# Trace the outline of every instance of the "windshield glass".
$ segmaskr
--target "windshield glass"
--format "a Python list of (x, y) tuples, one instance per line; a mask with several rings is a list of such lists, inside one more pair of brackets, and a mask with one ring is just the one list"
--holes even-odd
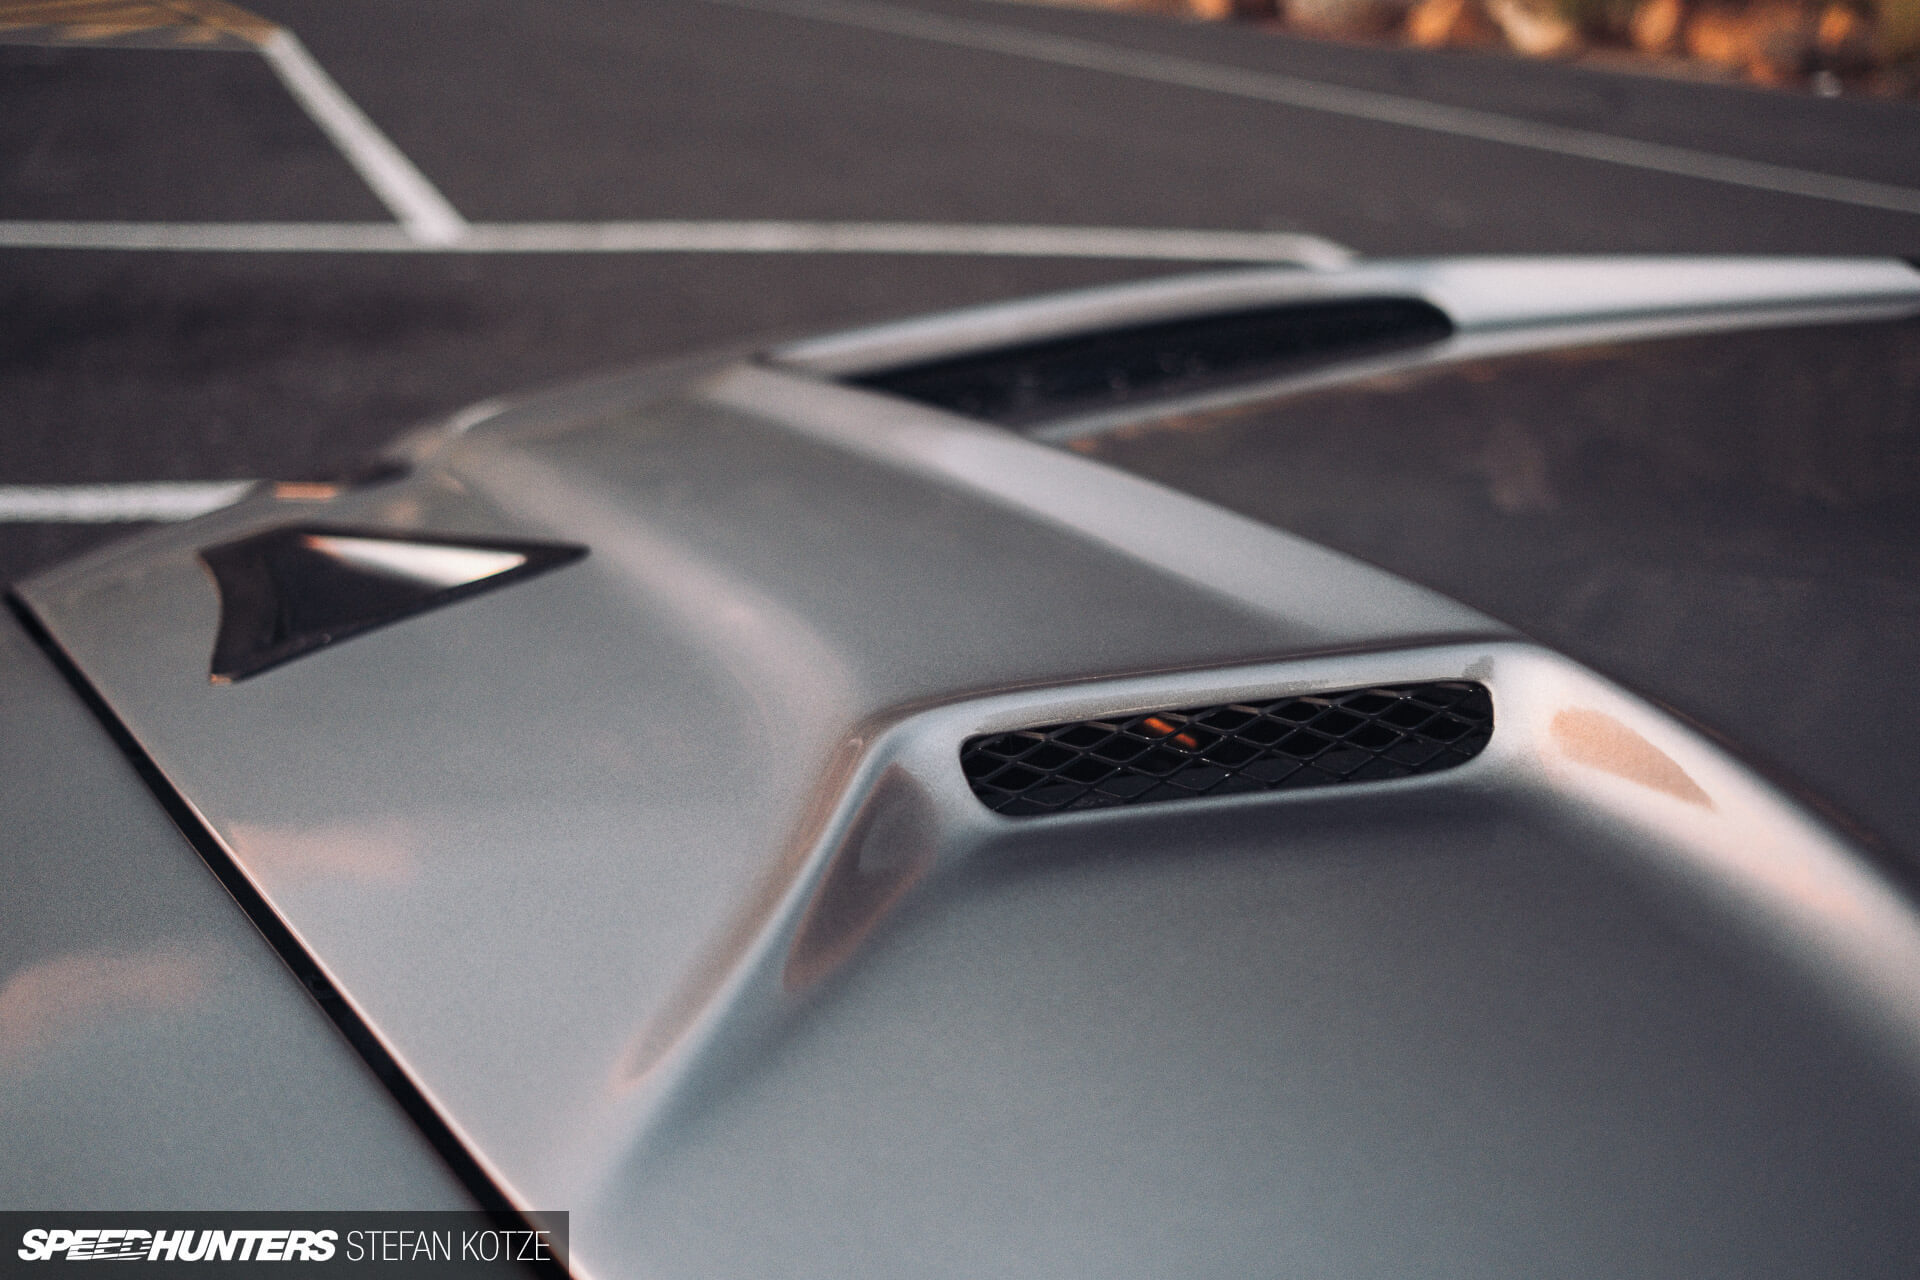
[(1920, 321), (1741, 332), (1533, 353), (1415, 370), (1209, 412), (1156, 416), (1073, 444), (1077, 450), (1379, 564), (1471, 604), (1727, 733), (1747, 752), (1828, 794), (1920, 862), (1920, 733), (1920, 416)]

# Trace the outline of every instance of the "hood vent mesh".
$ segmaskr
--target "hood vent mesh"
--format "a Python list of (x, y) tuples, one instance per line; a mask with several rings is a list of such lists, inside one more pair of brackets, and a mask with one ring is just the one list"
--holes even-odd
[(1398, 778), (1453, 768), (1479, 754), (1491, 737), (1493, 714), (1489, 692), (1478, 683), (1441, 682), (1362, 689), (1068, 723), (970, 739), (961, 748), (962, 767), (974, 792), (991, 810), (1011, 816), (1195, 798), (1199, 796), (1320, 786)]

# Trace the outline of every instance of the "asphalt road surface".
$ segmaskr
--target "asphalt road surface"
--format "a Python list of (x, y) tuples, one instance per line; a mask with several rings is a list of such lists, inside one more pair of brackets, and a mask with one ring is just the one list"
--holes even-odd
[[(1290, 231), (1320, 236), (1368, 255), (1486, 252), (1920, 253), (1920, 108), (1511, 60), (1495, 54), (1387, 50), (1313, 42), (1241, 27), (970, 0), (799, 0), (391, 4), (362, 0), (259, 0), (251, 9), (286, 27), (461, 217), (487, 223), (742, 219)], [(217, 252), (0, 248), (0, 486), (293, 477), (336, 471), (402, 429), (490, 395), (647, 359), (1051, 289), (1192, 268), (1165, 261), (934, 254)], [(389, 208), (256, 51), (0, 44), (0, 222), (392, 224)], [(1713, 179), (1570, 152), (1568, 131), (1616, 140), (1629, 161), (1669, 148), (1811, 176), (1811, 191)], [(126, 526), (0, 522), (0, 581), (124, 532)], [(1912, 195), (1906, 208), (1855, 198), (1865, 188)]]

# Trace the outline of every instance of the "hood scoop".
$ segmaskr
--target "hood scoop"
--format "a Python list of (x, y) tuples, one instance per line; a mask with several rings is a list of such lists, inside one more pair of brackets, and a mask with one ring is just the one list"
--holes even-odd
[(588, 550), (580, 545), (410, 534), (312, 524), (281, 526), (238, 540), (207, 547), (199, 553), (218, 585), (222, 611), (209, 674), (216, 684), (244, 679), (333, 643), (580, 559)]
[(1241, 793), (1401, 778), (1453, 768), (1480, 753), (1492, 733), (1493, 709), (1487, 687), (1472, 682), (1438, 682), (1362, 689), (1074, 722), (973, 738), (962, 745), (961, 764), (974, 794), (993, 811), (1015, 816)]
[(1447, 314), (1426, 301), (1407, 297), (1360, 297), (1271, 306), (1219, 314), (1182, 317), (1024, 343), (850, 376), (847, 382), (1017, 430), (1081, 415), (1205, 392), (1439, 342), (1454, 332)]

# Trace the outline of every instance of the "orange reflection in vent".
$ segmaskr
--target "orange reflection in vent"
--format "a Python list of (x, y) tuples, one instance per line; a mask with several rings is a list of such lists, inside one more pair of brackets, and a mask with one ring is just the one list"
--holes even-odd
[(1168, 738), (1174, 743), (1191, 751), (1197, 751), (1200, 743), (1192, 734), (1180, 731), (1179, 727), (1157, 716), (1150, 716), (1141, 722), (1143, 727), (1164, 738)]

